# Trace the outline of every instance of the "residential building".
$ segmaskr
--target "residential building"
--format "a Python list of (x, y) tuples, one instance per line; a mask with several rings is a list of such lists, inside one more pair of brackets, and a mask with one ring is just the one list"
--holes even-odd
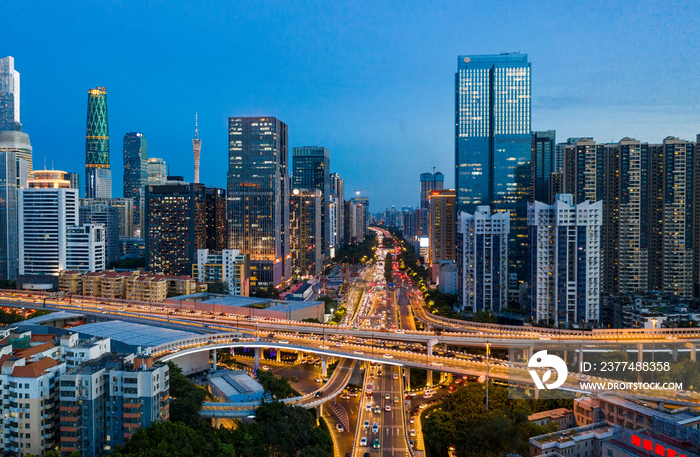
[(444, 175), (440, 172), (434, 172), (432, 173), (422, 173), (420, 176), (420, 211), (421, 209), (420, 216), (421, 218), (419, 222), (420, 226), (420, 233), (426, 235), (430, 232), (428, 228), (429, 222), (428, 214), (429, 210), (429, 195), (434, 191), (440, 191), (444, 189)]
[(124, 177), (123, 180), (123, 197), (132, 199), (135, 205), (134, 212), (134, 224), (141, 229), (143, 214), (145, 194), (145, 188), (149, 183), (148, 176), (148, 142), (146, 136), (138, 131), (124, 134), (123, 145)]
[(19, 250), (18, 239), (18, 200), (17, 167), (16, 153), (12, 151), (4, 151), (0, 145), (0, 279), (13, 281), (17, 279)]
[(508, 243), (510, 228), (510, 212), (491, 213), (490, 206), (478, 206), (473, 214), (461, 212), (458, 221), (457, 236), (459, 240), (459, 262), (460, 278), (458, 291), (459, 295), (459, 306), (463, 311), (472, 312), (484, 311), (497, 313), (508, 307)]
[(104, 270), (106, 267), (106, 231), (103, 224), (97, 224), (85, 223), (87, 224), (76, 226), (68, 226), (66, 229), (66, 269), (70, 270), (91, 272)]
[(445, 260), (440, 262), (438, 286), (439, 291), (446, 294), (458, 294), (459, 284), (458, 268), (455, 262), (451, 260)]
[(134, 214), (135, 204), (133, 199), (129, 198), (84, 198), (80, 200), (80, 206), (106, 205), (111, 207), (117, 209), (119, 217), (119, 237), (133, 237), (141, 233), (138, 227), (134, 227)]
[(228, 233), (226, 207), (226, 190), (221, 188), (205, 187), (206, 237), (206, 249), (221, 251), (228, 248)]
[(167, 179), (168, 174), (167, 167), (167, 163), (161, 158), (152, 157), (148, 159), (147, 171), (148, 169), (148, 185), (160, 185), (164, 184)]
[(146, 269), (153, 272), (169, 275), (183, 275), (190, 272), (192, 263), (196, 263), (196, 250), (206, 248), (205, 192), (203, 184), (193, 184), (178, 180), (170, 180), (162, 185), (147, 185), (145, 212)]
[(561, 430), (551, 433), (530, 438), (530, 456), (552, 455), (553, 453), (557, 453), (562, 456), (573, 457), (590, 457), (601, 456), (601, 448), (603, 443), (607, 440), (613, 437), (615, 427), (605, 422), (599, 422), (592, 424), (565, 430)]
[(20, 74), (14, 67), (14, 58), (11, 56), (0, 58), (0, 131), (22, 131), (22, 126), (20, 122)]
[[(90, 205), (84, 205), (84, 198), (79, 209), (79, 224), (101, 224), (104, 229), (104, 237), (102, 241), (105, 246), (106, 254), (106, 264), (120, 260), (119, 225), (120, 220), (118, 209), (104, 204)], [(100, 270), (104, 269), (104, 267), (97, 269)]]
[(354, 244), (363, 242), (365, 233), (364, 229), (365, 225), (365, 217), (366, 213), (362, 204), (352, 199), (349, 201), (344, 201), (344, 222), (343, 224), (345, 233), (344, 237), (346, 244)]
[(125, 298), (131, 300), (158, 303), (164, 302), (168, 295), (168, 281), (165, 276), (149, 275), (143, 275), (131, 276), (126, 279)]
[[(363, 196), (357, 196), (359, 197), (353, 197), (351, 201), (358, 205), (358, 208), (361, 208), (362, 215), (358, 215), (358, 218), (361, 218), (363, 225), (355, 227), (357, 231), (361, 232), (361, 237), (364, 241), (364, 235), (368, 233), (369, 229), (368, 228), (372, 220), (372, 216), (370, 212), (370, 208), (369, 197)], [(358, 238), (360, 237), (358, 233)]]
[(600, 291), (601, 229), (603, 222), (603, 201), (593, 203), (585, 201), (576, 205), (571, 194), (559, 194), (553, 206), (538, 202), (528, 205), (528, 224), (530, 228), (531, 249), (530, 254), (531, 317), (535, 323), (545, 323), (557, 326), (569, 326), (600, 322)]
[(63, 179), (65, 172), (53, 170), (34, 171), (34, 179), (29, 180), (28, 188), (19, 190), (18, 206), (19, 210), (18, 224), (19, 244), (19, 275), (51, 275), (57, 277), (60, 271), (66, 269), (66, 231), (68, 227), (78, 225), (78, 190), (70, 188), (70, 183)]
[(290, 198), (290, 250), (292, 265), (292, 273), (297, 278), (319, 275), (323, 269), (322, 222), (322, 213), (323, 197), (321, 191), (315, 188), (307, 189), (293, 188)]
[(249, 286), (250, 264), (249, 255), (243, 254), (236, 250), (225, 249), (221, 251), (211, 251), (207, 249), (201, 249), (197, 251), (197, 263), (192, 265), (192, 277), (201, 283), (211, 283), (219, 281), (228, 284), (228, 295), (249, 296)]
[(288, 129), (286, 124), (273, 117), (230, 117), (229, 122), (229, 165), (227, 181), (229, 248), (251, 256), (251, 291), (271, 286), (278, 287), (291, 278), (291, 267), (289, 247), (289, 199), (290, 189), (288, 163)]
[(166, 364), (153, 364), (153, 359), (121, 354), (107, 354), (69, 370), (62, 375), (60, 392), (61, 404), (60, 412), (61, 430), (60, 449), (62, 453), (78, 452), (82, 455), (95, 456), (107, 453), (117, 445), (123, 445), (140, 429), (147, 427), (156, 422), (162, 422), (169, 419), (169, 372)]
[(454, 190), (443, 190), (441, 191), (432, 191), (429, 195), (429, 223), (430, 255), (429, 268), (432, 282), (436, 282), (439, 274), (439, 260), (456, 260), (455, 251), (457, 239), (456, 232), (456, 194)]
[(548, 425), (552, 424), (556, 425), (559, 430), (569, 429), (577, 425), (575, 421), (574, 413), (570, 410), (566, 408), (557, 408), (550, 410), (542, 411), (528, 416), (528, 421), (537, 425)]
[(532, 180), (532, 191), (529, 202), (539, 201), (548, 204), (553, 204), (555, 195), (550, 193), (552, 173), (559, 171), (555, 167), (556, 143), (554, 130), (532, 132), (531, 154)]
[(99, 87), (89, 90), (87, 117), (86, 140), (86, 188), (85, 197), (90, 198), (112, 198), (112, 182), (110, 164), (109, 135), (107, 103), (107, 93), (105, 87)]
[(83, 283), (82, 278), (84, 273), (80, 271), (65, 270), (59, 273), (59, 291), (64, 292), (71, 295), (83, 295)]
[(330, 205), (331, 190), (330, 167), (330, 155), (327, 148), (316, 146), (293, 147), (292, 166), (292, 189), (304, 189), (311, 190), (316, 189), (320, 191), (321, 205), (321, 230), (318, 244), (322, 251), (322, 265), (329, 263), (331, 256), (331, 250), (335, 250), (335, 246), (330, 244), (330, 226), (328, 213)]
[(344, 181), (338, 173), (330, 173), (330, 189), (331, 195), (333, 195), (337, 198), (336, 211), (336, 225), (337, 239), (336, 246), (340, 247), (344, 246), (346, 242), (344, 236)]

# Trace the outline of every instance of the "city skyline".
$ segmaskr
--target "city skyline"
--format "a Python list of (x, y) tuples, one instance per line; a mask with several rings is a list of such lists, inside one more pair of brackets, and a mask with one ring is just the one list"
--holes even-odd
[[(227, 117), (241, 115), (273, 115), (289, 123), (290, 147), (321, 144), (333, 152), (333, 169), (345, 177), (349, 189), (366, 189), (374, 210), (403, 205), (418, 206), (418, 189), (411, 179), (387, 183), (381, 178), (399, 159), (408, 177), (437, 167), (453, 183), (453, 157), (454, 59), (457, 55), (521, 51), (532, 61), (532, 130), (556, 130), (558, 138), (589, 136), (600, 142), (617, 141), (628, 136), (643, 142), (660, 142), (669, 135), (692, 141), (700, 121), (700, 113), (689, 96), (700, 86), (697, 76), (686, 70), (700, 52), (690, 45), (699, 34), (689, 24), (698, 11), (678, 5), (650, 5), (624, 2), (610, 14), (600, 5), (561, 4), (551, 9), (546, 23), (521, 3), (507, 8), (483, 6), (412, 5), (417, 21), (388, 7), (378, 8), (376, 16), (386, 16), (386, 23), (368, 22), (365, 33), (354, 30), (364, 18), (359, 8), (344, 13), (330, 6), (312, 12), (282, 6), (265, 25), (258, 18), (270, 5), (234, 11), (225, 7), (193, 9), (195, 29), (177, 38), (174, 31), (186, 13), (170, 12), (156, 28), (142, 27), (146, 17), (166, 14), (158, 5), (145, 9), (133, 22), (134, 38), (113, 43), (118, 20), (130, 11), (110, 4), (91, 8), (91, 16), (105, 9), (113, 20), (100, 25), (108, 32), (78, 42), (94, 25), (85, 27), (86, 13), (68, 7), (59, 13), (61, 25), (45, 24), (42, 36), (56, 36), (57, 44), (74, 50), (74, 54), (55, 56), (36, 46), (19, 31), (31, 21), (56, 16), (50, 4), (38, 16), (9, 4), (7, 12), (14, 17), (2, 55), (15, 56), (15, 68), (22, 76), (22, 122), (34, 145), (38, 161), (54, 162), (66, 171), (83, 171), (81, 144), (85, 115), (84, 90), (103, 85), (110, 93), (111, 150), (120, 150), (119, 139), (126, 132), (141, 131), (149, 138), (153, 156), (162, 157), (171, 165), (171, 173), (192, 181), (191, 114), (198, 111), (200, 136), (208, 146), (202, 161), (201, 182), (223, 188), (225, 178), (220, 171), (227, 157)], [(181, 72), (182, 56), (196, 50), (201, 71), (194, 76)], [(138, 45), (170, 37), (176, 41), (161, 55)], [(286, 23), (321, 20), (321, 30), (294, 36), (299, 30)], [(126, 72), (117, 57), (131, 49), (141, 50), (132, 57), (140, 72)], [(108, 50), (98, 64), (76, 61), (97, 46)], [(114, 196), (119, 196), (122, 162), (112, 159)], [(239, 13), (240, 30), (221, 29)], [(631, 70), (628, 64), (646, 61), (650, 71)], [(505, 36), (491, 34), (492, 27), (504, 27), (513, 31)], [(240, 40), (254, 44), (249, 51), (234, 44)], [(44, 69), (49, 67), (60, 77), (49, 79)], [(245, 72), (231, 71), (230, 58)], [(469, 28), (455, 18), (470, 16)], [(553, 29), (549, 23), (566, 23), (568, 27)], [(186, 100), (168, 95), (186, 91)], [(650, 35), (641, 31), (651, 27), (661, 29)], [(78, 34), (69, 39), (64, 26)], [(675, 34), (662, 33), (673, 24)], [(276, 32), (265, 38), (268, 26)], [(278, 63), (287, 70), (277, 73)], [(439, 25), (440, 34), (430, 33)]]

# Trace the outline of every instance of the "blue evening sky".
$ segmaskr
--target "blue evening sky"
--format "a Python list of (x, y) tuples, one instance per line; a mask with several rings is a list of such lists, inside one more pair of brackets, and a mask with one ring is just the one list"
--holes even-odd
[(193, 177), (191, 142), (195, 112), (199, 113), (202, 160), (201, 182), (226, 187), (228, 116), (272, 115), (288, 123), (290, 146), (323, 145), (331, 151), (331, 169), (346, 179), (346, 199), (358, 188), (370, 197), (372, 211), (419, 203), (419, 174), (434, 167), (446, 174), (446, 185), (454, 188), (454, 75), (459, 54), (487, 54), (514, 51), (527, 53), (532, 64), (533, 130), (556, 129), (558, 142), (573, 136), (591, 136), (604, 143), (628, 136), (655, 143), (670, 135), (692, 140), (700, 131), (700, 7), (693, 1), (474, 1), (434, 2), (396, 1), (301, 2), (291, 1), (146, 1), (142, 7), (131, 1), (3, 1), (0, 7), (3, 25), (0, 56), (12, 55), (21, 77), (21, 120), (33, 143), (35, 169), (53, 161), (55, 168), (84, 173), (87, 90), (104, 85), (108, 93), (114, 196), (122, 195), (122, 142), (125, 132), (140, 131), (148, 137), (151, 156), (166, 158), (172, 174)]

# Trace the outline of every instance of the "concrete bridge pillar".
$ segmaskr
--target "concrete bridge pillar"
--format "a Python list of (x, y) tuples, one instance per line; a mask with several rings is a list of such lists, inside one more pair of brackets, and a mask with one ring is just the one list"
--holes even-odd
[(534, 391), (535, 397), (535, 399), (539, 399), (540, 389), (539, 390), (536, 386)]
[(406, 390), (410, 390), (410, 367), (405, 367), (404, 370), (404, 379), (405, 385), (404, 389)]
[(257, 347), (255, 349), (254, 363), (254, 367), (256, 374), (260, 367), (259, 362), (260, 364), (260, 357), (262, 349), (263, 348)]
[(426, 386), (431, 387), (433, 386), (433, 371), (431, 370), (427, 370)]
[(316, 407), (316, 424), (317, 426), (320, 425), (320, 421), (323, 413), (323, 404), (321, 404)]
[(638, 355), (638, 361), (639, 363), (643, 363), (644, 356), (643, 353), (643, 343), (638, 343), (636, 344)]
[(219, 418), (214, 418), (214, 426), (217, 430), (220, 426), (220, 423)]
[(433, 354), (433, 349), (435, 345), (439, 344), (439, 340), (436, 338), (432, 338), (434, 339), (429, 340), (426, 345), (427, 347), (427, 352), (428, 356), (432, 356)]
[(277, 362), (281, 362), (281, 350), (277, 349), (276, 350), (276, 360)]
[(327, 375), (327, 357), (328, 356), (324, 355), (322, 357), (322, 367), (321, 365), (322, 371), (322, 377), (326, 377)]
[(673, 345), (671, 353), (672, 359), (675, 362), (677, 362), (678, 358), (678, 347), (677, 345)]
[(685, 343), (685, 347), (689, 348), (690, 350), (690, 358), (691, 362), (697, 362), (697, 351), (698, 343), (688, 342), (689, 343)]
[(215, 348), (213, 351), (212, 349), (212, 367), (213, 371), (216, 371), (217, 369), (217, 352)]
[(579, 373), (583, 373), (583, 345), (579, 345), (578, 354), (578, 371)]

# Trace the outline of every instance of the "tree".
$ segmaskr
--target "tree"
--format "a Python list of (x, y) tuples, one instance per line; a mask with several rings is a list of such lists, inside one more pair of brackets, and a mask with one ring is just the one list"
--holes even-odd
[(112, 261), (107, 265), (107, 269), (121, 269), (132, 270), (145, 267), (145, 258), (128, 258), (117, 261)]
[(315, 323), (319, 324), (321, 323), (318, 319), (314, 318), (304, 318), (306, 319), (302, 319), (301, 322), (311, 323)]
[(208, 284), (208, 292), (214, 294), (228, 295), (229, 291), (228, 284), (221, 281), (215, 281), (215, 282)]
[(266, 394), (270, 397), (279, 400), (300, 395), (302, 395), (290, 386), (288, 378), (284, 377), (276, 377), (273, 373), (264, 371), (258, 371), (258, 380), (263, 387)]
[(250, 297), (264, 298), (279, 299), (280, 297), (279, 291), (271, 284), (265, 289), (259, 289), (252, 293)]
[(173, 400), (170, 405), (170, 419), (173, 421), (180, 421), (188, 426), (195, 427), (200, 426), (203, 421), (199, 413), (203, 403), (206, 398), (206, 390), (192, 383), (183, 375), (181, 370), (178, 366), (171, 362), (167, 362), (170, 373), (170, 394)]
[(388, 284), (393, 282), (393, 258), (391, 254), (389, 253), (388, 252), (385, 258), (385, 271), (384, 273), (385, 279), (387, 283)]
[(152, 457), (203, 457), (215, 456), (236, 457), (233, 445), (220, 442), (212, 428), (203, 432), (187, 426), (183, 423), (167, 421), (162, 423), (156, 423), (146, 428), (138, 430), (122, 449), (118, 451), (121, 456)]

